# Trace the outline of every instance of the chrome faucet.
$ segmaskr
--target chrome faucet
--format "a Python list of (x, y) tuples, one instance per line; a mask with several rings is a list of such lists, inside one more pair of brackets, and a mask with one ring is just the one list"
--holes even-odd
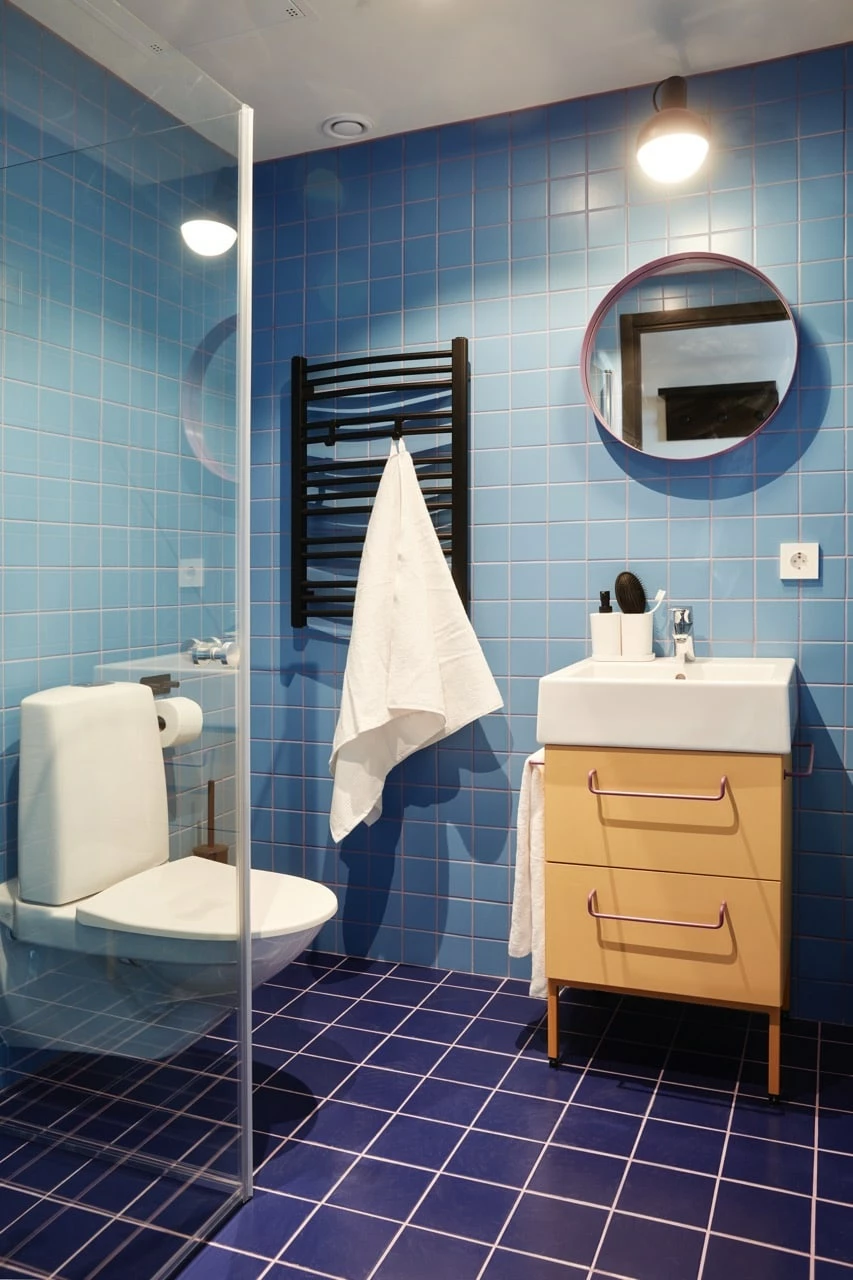
[(695, 655), (693, 635), (693, 611), (691, 606), (679, 606), (671, 609), (673, 647), (674, 658), (681, 665), (695, 660)]

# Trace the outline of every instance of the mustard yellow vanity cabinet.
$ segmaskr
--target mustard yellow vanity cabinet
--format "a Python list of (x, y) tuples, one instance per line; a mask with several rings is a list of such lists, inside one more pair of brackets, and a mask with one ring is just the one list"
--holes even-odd
[(561, 986), (576, 986), (734, 1006), (770, 1014), (768, 1094), (780, 1093), (780, 1015), (788, 1000), (790, 913), (790, 757), (763, 755), (555, 746), (545, 750), (545, 960), (548, 979), (548, 1055), (553, 1066), (559, 1055), (558, 993)]

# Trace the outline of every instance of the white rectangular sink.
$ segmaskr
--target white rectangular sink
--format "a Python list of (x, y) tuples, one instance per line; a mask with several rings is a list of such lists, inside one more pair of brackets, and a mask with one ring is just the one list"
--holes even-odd
[(724, 751), (777, 755), (789, 753), (797, 719), (795, 665), (792, 659), (751, 658), (737, 659), (701, 658), (683, 665), (673, 657), (642, 663), (584, 660), (547, 675), (539, 681), (537, 740), (545, 745), (581, 745), (697, 751)]

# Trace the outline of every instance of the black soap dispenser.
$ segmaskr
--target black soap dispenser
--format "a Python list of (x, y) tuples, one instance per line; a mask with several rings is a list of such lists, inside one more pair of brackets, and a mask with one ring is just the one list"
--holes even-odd
[(621, 615), (613, 611), (608, 590), (600, 591), (600, 601), (599, 612), (590, 614), (590, 623), (592, 646), (592, 658), (597, 659), (612, 659), (621, 657)]

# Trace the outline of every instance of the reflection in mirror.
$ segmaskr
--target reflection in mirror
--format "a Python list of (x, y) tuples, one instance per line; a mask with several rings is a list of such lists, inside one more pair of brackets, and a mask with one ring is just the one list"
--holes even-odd
[(652, 455), (673, 459), (702, 457), (729, 449), (757, 431), (775, 412), (790, 386), (796, 362), (797, 338), (791, 309), (766, 278), (754, 268), (722, 255), (694, 254), (661, 259), (628, 276), (602, 302), (590, 322), (584, 344), (582, 367), (587, 398), (600, 422), (627, 445)]

